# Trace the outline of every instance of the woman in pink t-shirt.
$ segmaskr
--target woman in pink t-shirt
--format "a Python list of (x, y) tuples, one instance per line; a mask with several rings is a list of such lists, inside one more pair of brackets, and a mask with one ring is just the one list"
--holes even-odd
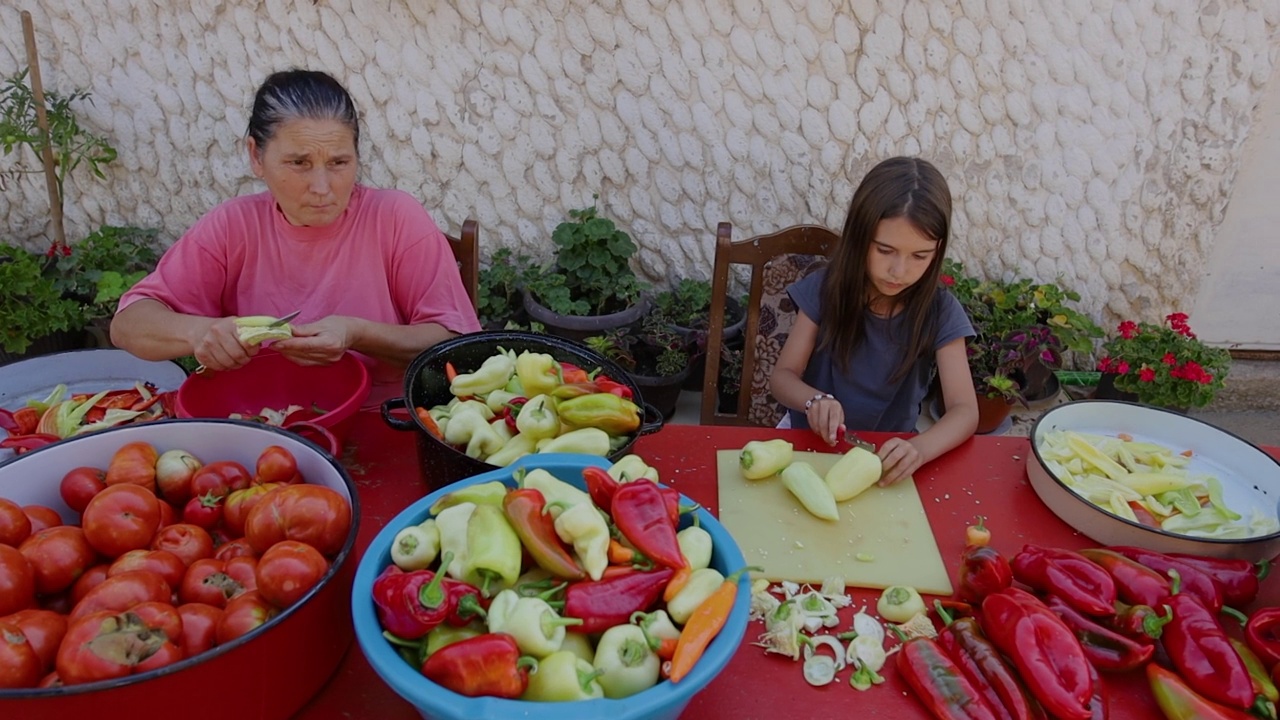
[(245, 365), (258, 350), (239, 341), (234, 321), (237, 316), (300, 314), (292, 324), (294, 337), (273, 343), (271, 347), (303, 366), (333, 363), (348, 349), (357, 353), (371, 366), (374, 383), (367, 405), (397, 394), (405, 366), (423, 350), (447, 338), (480, 329), (446, 239), (422, 206), (405, 192), (368, 188), (357, 184), (359, 130), (356, 109), (347, 91), (327, 73), (292, 69), (271, 75), (256, 93), (247, 133), (248, 158), (254, 174), (265, 182), (268, 191), (223, 202), (200, 219), (165, 254), (155, 270), (122, 297), (110, 331), (113, 343), (145, 359), (170, 359), (190, 354), (211, 370), (233, 369)]

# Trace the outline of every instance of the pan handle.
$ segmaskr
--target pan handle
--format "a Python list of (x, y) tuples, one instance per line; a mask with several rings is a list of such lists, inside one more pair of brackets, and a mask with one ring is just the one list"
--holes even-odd
[(408, 410), (408, 405), (404, 397), (386, 399), (382, 402), (380, 410), (382, 418), (387, 425), (398, 431), (411, 431), (415, 429), (415, 425), (411, 419), (404, 419), (393, 416), (392, 411), (397, 409)]
[(283, 429), (290, 431), (323, 445), (327, 445), (330, 454), (335, 457), (339, 457), (341, 453), (341, 446), (337, 439), (330, 430), (316, 423), (307, 421), (297, 421), (287, 424)]
[(652, 404), (645, 402), (643, 407), (644, 409), (644, 417), (641, 425), (637, 432), (637, 437), (642, 435), (649, 434), (660, 431), (664, 424), (664, 417)]

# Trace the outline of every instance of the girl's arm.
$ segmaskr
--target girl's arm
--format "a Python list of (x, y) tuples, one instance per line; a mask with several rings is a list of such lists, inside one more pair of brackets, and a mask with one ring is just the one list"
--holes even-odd
[(844, 420), (843, 408), (833, 397), (815, 400), (806, 411), (805, 404), (820, 394), (829, 391), (813, 387), (805, 382), (802, 377), (817, 340), (818, 327), (814, 321), (802, 311), (798, 311), (794, 324), (778, 358), (770, 379), (770, 389), (775, 398), (787, 408), (805, 412), (810, 428), (830, 445), (836, 444), (838, 431)]
[(977, 426), (978, 416), (976, 396), (967, 360), (965, 337), (952, 340), (937, 350), (936, 358), (946, 411), (942, 417), (925, 432), (910, 438), (893, 438), (885, 442), (878, 452), (885, 467), (880, 485), (889, 485), (907, 477), (922, 465), (942, 455), (972, 437)]

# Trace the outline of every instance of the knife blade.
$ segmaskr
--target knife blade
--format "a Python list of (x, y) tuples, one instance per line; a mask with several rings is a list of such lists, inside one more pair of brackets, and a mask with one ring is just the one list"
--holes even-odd
[(267, 327), (278, 327), (288, 323), (299, 315), (300, 315), (300, 310), (296, 310), (284, 316), (283, 316), (268, 324)]

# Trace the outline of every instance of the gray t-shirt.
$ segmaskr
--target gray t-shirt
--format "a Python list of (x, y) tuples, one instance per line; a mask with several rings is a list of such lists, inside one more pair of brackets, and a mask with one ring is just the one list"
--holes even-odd
[[(814, 387), (834, 395), (843, 407), (846, 428), (851, 431), (913, 432), (936, 363), (933, 352), (919, 359), (901, 382), (888, 382), (900, 362), (901, 347), (909, 341), (909, 332), (904, 315), (881, 319), (868, 311), (865, 338), (855, 349), (848, 365), (849, 373), (841, 373), (828, 350), (815, 348), (804, 371), (803, 380)], [(933, 304), (938, 317), (934, 350), (958, 338), (975, 336), (975, 332), (960, 302), (946, 288), (939, 288)], [(797, 307), (820, 326), (822, 321), (820, 291), (826, 272), (824, 268), (790, 285), (787, 290)], [(807, 419), (803, 411), (788, 410), (793, 428), (808, 428)]]

